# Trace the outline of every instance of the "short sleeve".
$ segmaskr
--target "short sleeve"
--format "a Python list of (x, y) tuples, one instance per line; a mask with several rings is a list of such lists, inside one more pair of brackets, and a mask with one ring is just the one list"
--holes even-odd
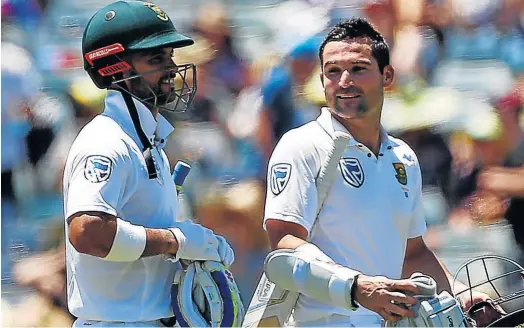
[(426, 230), (426, 225), (422, 203), (422, 179), (420, 167), (418, 164), (414, 167), (417, 171), (416, 194), (414, 198), (413, 208), (411, 220), (409, 228), (408, 237), (413, 238), (423, 235)]
[(69, 171), (68, 180), (64, 182), (67, 192), (64, 193), (65, 213), (66, 219), (77, 212), (86, 211), (98, 211), (107, 213), (115, 216), (120, 212), (123, 205), (124, 193), (125, 191), (129, 192), (129, 184), (130, 176), (132, 172), (132, 162), (127, 152), (112, 149), (108, 146), (103, 146), (96, 149), (95, 147), (77, 152), (73, 152), (69, 155), (70, 159), (67, 162), (70, 167), (65, 169)]
[(296, 135), (293, 135), (288, 132), (281, 139), (275, 148), (271, 156), (268, 167), (266, 199), (264, 221), (264, 227), (268, 219), (274, 219), (296, 223), (302, 226), (309, 232), (311, 229), (316, 216), (317, 198), (317, 191), (315, 183), (317, 172), (316, 165), (311, 154), (308, 154), (296, 139)]

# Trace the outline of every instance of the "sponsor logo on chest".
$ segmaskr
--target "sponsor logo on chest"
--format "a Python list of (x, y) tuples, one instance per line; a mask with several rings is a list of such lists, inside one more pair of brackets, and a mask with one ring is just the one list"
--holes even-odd
[(357, 158), (342, 158), (339, 162), (339, 167), (343, 178), (345, 182), (352, 186), (356, 188), (360, 188), (364, 184), (365, 180), (365, 176), (364, 171), (361, 164)]

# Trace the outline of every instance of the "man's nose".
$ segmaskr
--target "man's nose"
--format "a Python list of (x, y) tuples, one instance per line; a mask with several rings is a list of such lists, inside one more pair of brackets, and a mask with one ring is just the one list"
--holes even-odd
[(165, 61), (162, 66), (170, 72), (176, 73), (179, 69), (179, 66), (175, 61), (173, 57), (168, 61)]
[(346, 70), (342, 72), (339, 82), (339, 86), (342, 88), (345, 88), (349, 87), (353, 82), (350, 73)]
[(169, 66), (170, 70), (171, 71), (175, 73), (178, 72), (179, 68), (179, 66), (175, 63), (174, 62)]

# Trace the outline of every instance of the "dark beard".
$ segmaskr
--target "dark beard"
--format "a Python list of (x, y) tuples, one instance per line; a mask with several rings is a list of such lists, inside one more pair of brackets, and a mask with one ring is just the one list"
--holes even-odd
[[(363, 96), (360, 97), (356, 112), (359, 116), (368, 112), (369, 111), (369, 107)], [(334, 106), (333, 110), (337, 113), (344, 114), (345, 112), (342, 107), (339, 103), (339, 100), (335, 95), (334, 100)], [(326, 100), (327, 98), (327, 93), (326, 95)]]
[[(357, 108), (357, 113), (363, 114), (364, 113), (368, 112), (369, 108), (367, 104), (367, 103), (363, 97), (362, 96), (359, 100), (359, 102)], [(339, 100), (336, 96), (335, 98), (335, 107), (336, 111), (343, 113), (342, 106), (339, 105)]]
[[(140, 77), (130, 80), (131, 84), (130, 92), (135, 96), (143, 101), (148, 103), (152, 105), (166, 105), (168, 98), (169, 94), (164, 93), (161, 88), (161, 83), (162, 79), (159, 80), (158, 84), (154, 87), (148, 88), (147, 83)], [(156, 96), (156, 104), (155, 103), (155, 94)]]

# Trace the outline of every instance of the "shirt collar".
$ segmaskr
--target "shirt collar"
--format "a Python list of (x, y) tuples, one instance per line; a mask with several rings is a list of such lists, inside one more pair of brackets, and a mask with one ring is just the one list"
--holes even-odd
[[(339, 131), (348, 134), (350, 138), (348, 145), (351, 146), (355, 146), (359, 144), (359, 143), (351, 134), (338, 120), (334, 118), (330, 111), (326, 106), (321, 109), (321, 113), (317, 120), (332, 137), (334, 137), (334, 132)], [(381, 144), (380, 148), (388, 147), (390, 144), (388, 135), (385, 129), (381, 125), (380, 127)]]
[[(134, 98), (132, 98), (137, 110), (141, 126), (147, 137), (151, 140), (159, 141), (163, 144), (168, 135), (173, 132), (174, 128), (161, 114), (157, 114), (157, 119), (153, 116), (152, 112), (143, 104)], [(118, 122), (134, 129), (131, 117), (120, 91), (108, 90), (105, 102), (105, 108), (103, 113), (108, 116), (113, 118)]]

